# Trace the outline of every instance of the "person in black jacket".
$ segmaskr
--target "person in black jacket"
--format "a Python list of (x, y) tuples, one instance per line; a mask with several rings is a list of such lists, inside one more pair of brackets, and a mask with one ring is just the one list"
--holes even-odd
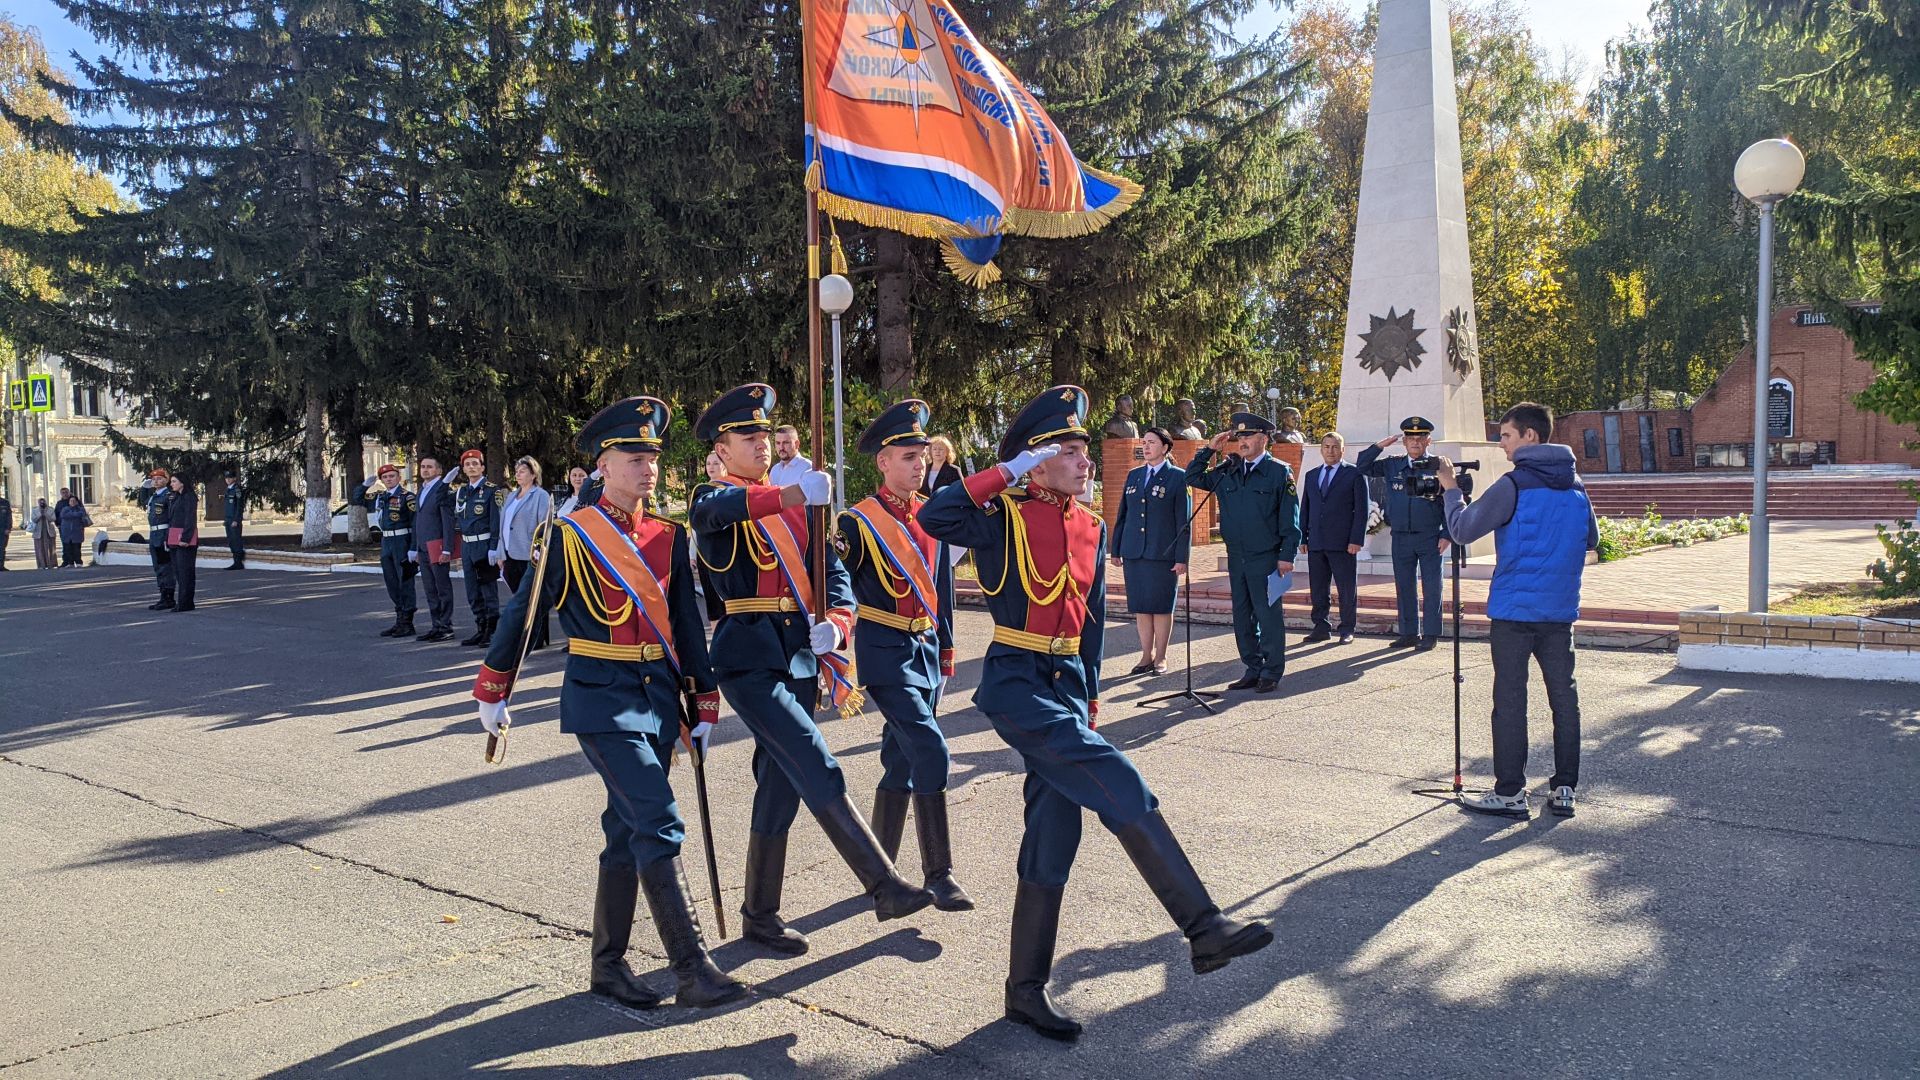
[(232, 559), (231, 564), (224, 569), (233, 570), (245, 569), (244, 519), (246, 493), (239, 483), (237, 471), (230, 468), (224, 471), (225, 489), (223, 495), (223, 523), (227, 542)]
[(958, 453), (951, 440), (943, 435), (932, 436), (929, 449), (927, 474), (921, 485), (921, 494), (930, 498), (937, 491), (963, 478), (956, 462)]
[(198, 499), (193, 490), (180, 475), (173, 475), (168, 482), (173, 495), (168, 505), (168, 516), (165, 542), (175, 581), (175, 613), (194, 610), (198, 537), (197, 520)]
[(431, 456), (423, 456), (415, 463), (421, 486), (418, 495), (411, 557), (418, 561), (431, 621), (429, 629), (416, 637), (416, 641), (437, 642), (453, 638), (453, 595), (449, 571), (457, 550), (453, 493), (445, 481), (438, 460)]
[(1302, 528), (1301, 551), (1308, 556), (1311, 594), (1313, 630), (1303, 641), (1310, 644), (1331, 639), (1335, 629), (1328, 621), (1331, 605), (1330, 588), (1338, 588), (1340, 600), (1340, 620), (1337, 628), (1340, 644), (1351, 644), (1357, 617), (1357, 556), (1364, 544), (1369, 512), (1368, 485), (1356, 467), (1342, 463), (1344, 437), (1337, 432), (1329, 432), (1319, 441), (1323, 464), (1307, 472), (1302, 483)]

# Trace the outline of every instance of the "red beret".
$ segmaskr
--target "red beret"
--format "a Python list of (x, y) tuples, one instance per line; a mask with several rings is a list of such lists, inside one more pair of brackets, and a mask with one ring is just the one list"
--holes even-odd
[(399, 474), (400, 470), (392, 463), (387, 463), (380, 466), (376, 471), (376, 476), (383, 476), (389, 473)]
[(480, 460), (484, 465), (485, 455), (481, 450), (477, 449), (470, 449), (461, 454), (459, 461), (462, 466), (467, 460), (471, 459)]
[(150, 472), (150, 478), (165, 477), (170, 477), (169, 471), (163, 467), (155, 467)]

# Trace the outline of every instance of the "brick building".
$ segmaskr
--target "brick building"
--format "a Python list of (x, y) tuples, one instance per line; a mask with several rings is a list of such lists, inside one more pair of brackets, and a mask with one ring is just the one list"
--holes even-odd
[[(1821, 313), (1803, 304), (1779, 309), (1773, 316), (1768, 438), (1771, 465), (1788, 467), (1834, 464), (1902, 464), (1920, 467), (1920, 431), (1857, 408), (1852, 401), (1873, 379), (1872, 365), (1856, 357), (1850, 340)], [(1753, 420), (1753, 350), (1749, 344), (1723, 370), (1713, 386), (1688, 408), (1591, 410), (1570, 413), (1557, 419), (1553, 440), (1572, 447), (1583, 472), (1647, 473), (1750, 468)]]

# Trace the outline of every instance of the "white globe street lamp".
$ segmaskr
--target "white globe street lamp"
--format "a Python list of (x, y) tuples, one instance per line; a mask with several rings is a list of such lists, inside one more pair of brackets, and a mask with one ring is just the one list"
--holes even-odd
[(1769, 572), (1768, 470), (1770, 454), (1768, 400), (1770, 373), (1774, 206), (1794, 193), (1805, 174), (1805, 158), (1799, 149), (1786, 139), (1767, 139), (1751, 145), (1739, 156), (1734, 169), (1734, 184), (1741, 194), (1758, 206), (1760, 213), (1757, 318), (1755, 340), (1753, 473), (1754, 505), (1750, 521), (1749, 610), (1755, 613), (1767, 612)]
[(834, 457), (835, 489), (834, 496), (836, 515), (845, 508), (844, 431), (844, 389), (841, 316), (849, 309), (853, 299), (853, 287), (846, 277), (836, 273), (822, 278), (819, 283), (819, 299), (822, 310), (830, 316), (834, 389), (833, 393), (835, 453)]

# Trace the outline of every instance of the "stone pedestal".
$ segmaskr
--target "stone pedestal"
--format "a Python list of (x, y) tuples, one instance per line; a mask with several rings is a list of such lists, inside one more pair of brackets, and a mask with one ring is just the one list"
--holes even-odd
[(1395, 432), (1402, 417), (1420, 414), (1435, 423), (1437, 443), (1476, 443), (1486, 439), (1447, 4), (1444, 0), (1381, 0), (1357, 217), (1337, 424), (1351, 445), (1363, 445)]

